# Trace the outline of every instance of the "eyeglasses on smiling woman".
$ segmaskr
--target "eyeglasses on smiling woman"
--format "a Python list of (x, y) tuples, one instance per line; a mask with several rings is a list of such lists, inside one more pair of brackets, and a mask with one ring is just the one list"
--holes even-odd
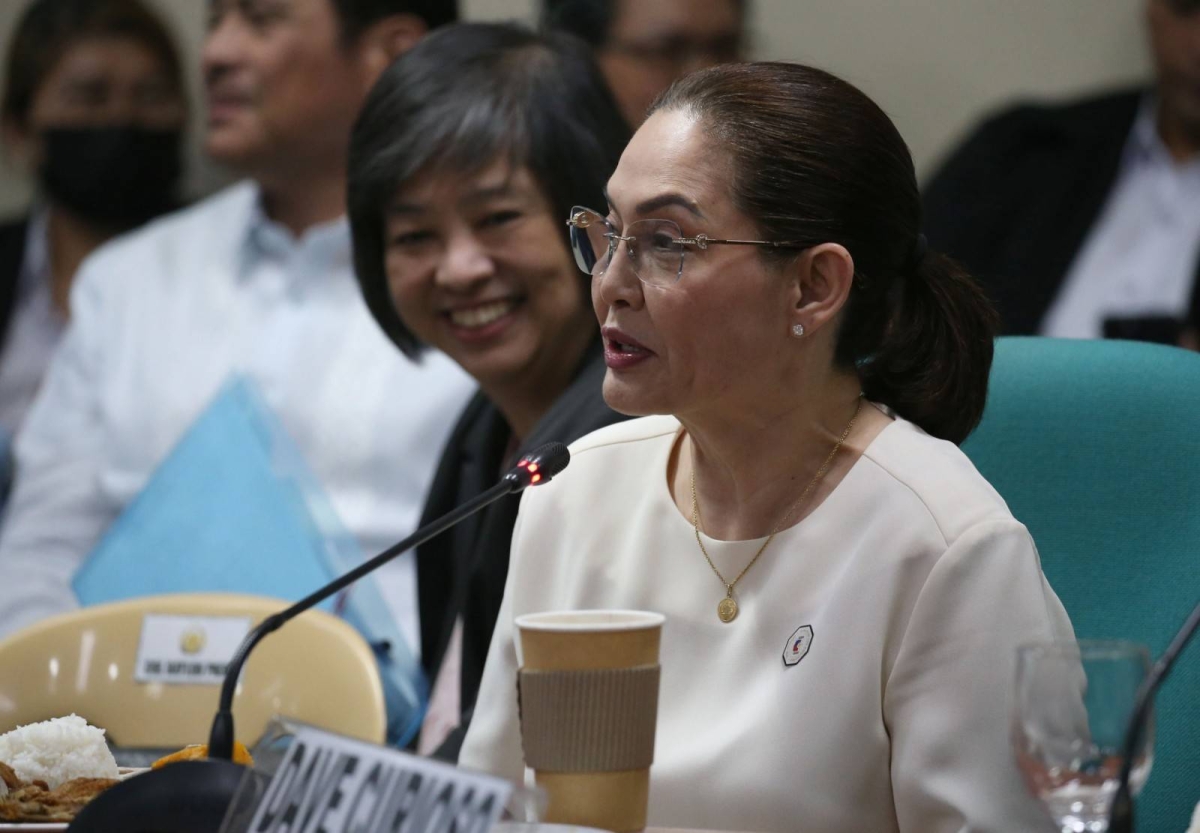
[(607, 269), (620, 243), (624, 242), (635, 275), (647, 286), (669, 287), (677, 283), (682, 274), (686, 249), (694, 246), (704, 251), (710, 244), (762, 246), (779, 249), (804, 249), (810, 246), (796, 241), (781, 242), (754, 240), (716, 239), (702, 233), (690, 238), (684, 236), (681, 228), (675, 221), (658, 219), (639, 220), (629, 224), (624, 235), (619, 234), (613, 224), (599, 212), (576, 205), (566, 223), (570, 228), (570, 241), (577, 265), (585, 273), (598, 278)]

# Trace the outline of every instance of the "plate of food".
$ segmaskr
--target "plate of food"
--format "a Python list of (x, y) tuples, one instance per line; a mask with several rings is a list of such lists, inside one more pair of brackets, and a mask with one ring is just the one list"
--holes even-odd
[(98, 795), (121, 780), (139, 774), (140, 769), (120, 769), (105, 742), (103, 730), (90, 725), (81, 717), (73, 715), (20, 727), (0, 736), (0, 831), (36, 831), (66, 830), (68, 824), (83, 807)]
[[(109, 786), (116, 782), (109, 779), (97, 779), (81, 778), (68, 782), (53, 790), (45, 791), (39, 783), (23, 784), (17, 791), (10, 790), (7, 796), (0, 798), (0, 831), (20, 831), (24, 833), (35, 831), (66, 831), (69, 823), (85, 804)], [(145, 768), (119, 768), (119, 781), (148, 770)], [(0, 776), (5, 772), (6, 766), (0, 762)], [(47, 821), (48, 818), (61, 819), (61, 821)], [(6, 820), (7, 814), (17, 818)], [(40, 819), (35, 821), (21, 819)]]
[[(72, 820), (94, 798), (121, 781), (147, 771), (145, 767), (120, 767), (105, 740), (104, 730), (90, 725), (81, 717), (70, 715), (20, 727), (0, 736), (0, 831), (65, 831)], [(154, 761), (151, 768), (158, 768), (179, 761), (207, 758), (207, 745), (191, 745)], [(249, 766), (255, 764), (248, 749), (235, 740), (233, 762)]]

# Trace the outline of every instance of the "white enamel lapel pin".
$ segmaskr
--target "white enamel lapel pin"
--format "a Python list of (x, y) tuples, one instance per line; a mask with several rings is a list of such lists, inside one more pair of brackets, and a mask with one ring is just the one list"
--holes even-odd
[(802, 625), (789, 638), (784, 648), (782, 657), (785, 666), (793, 666), (797, 664), (805, 657), (809, 650), (813, 639), (813, 628), (809, 625)]

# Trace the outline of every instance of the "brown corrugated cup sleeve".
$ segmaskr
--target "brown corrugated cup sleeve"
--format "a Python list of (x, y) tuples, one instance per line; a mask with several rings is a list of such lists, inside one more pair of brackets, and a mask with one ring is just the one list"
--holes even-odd
[(659, 664), (622, 669), (555, 671), (547, 670), (521, 670), (518, 675), (518, 694), (525, 761), (533, 769), (546, 772), (612, 772), (645, 769), (653, 763), (660, 673)]

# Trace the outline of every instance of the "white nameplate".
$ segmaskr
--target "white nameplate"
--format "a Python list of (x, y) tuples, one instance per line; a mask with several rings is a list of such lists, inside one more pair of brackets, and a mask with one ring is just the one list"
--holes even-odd
[(163, 683), (215, 685), (223, 682), (226, 667), (251, 627), (251, 617), (217, 616), (191, 616), (148, 614), (143, 619), (133, 679), (140, 683), (158, 682)]
[(322, 831), (326, 833), (372, 833), (376, 831), (396, 831), (400, 833), (486, 833), (500, 816), (512, 788), (506, 780), (459, 769), (442, 763), (304, 726), (299, 729), (251, 821), (248, 833), (295, 833), (299, 831)]

